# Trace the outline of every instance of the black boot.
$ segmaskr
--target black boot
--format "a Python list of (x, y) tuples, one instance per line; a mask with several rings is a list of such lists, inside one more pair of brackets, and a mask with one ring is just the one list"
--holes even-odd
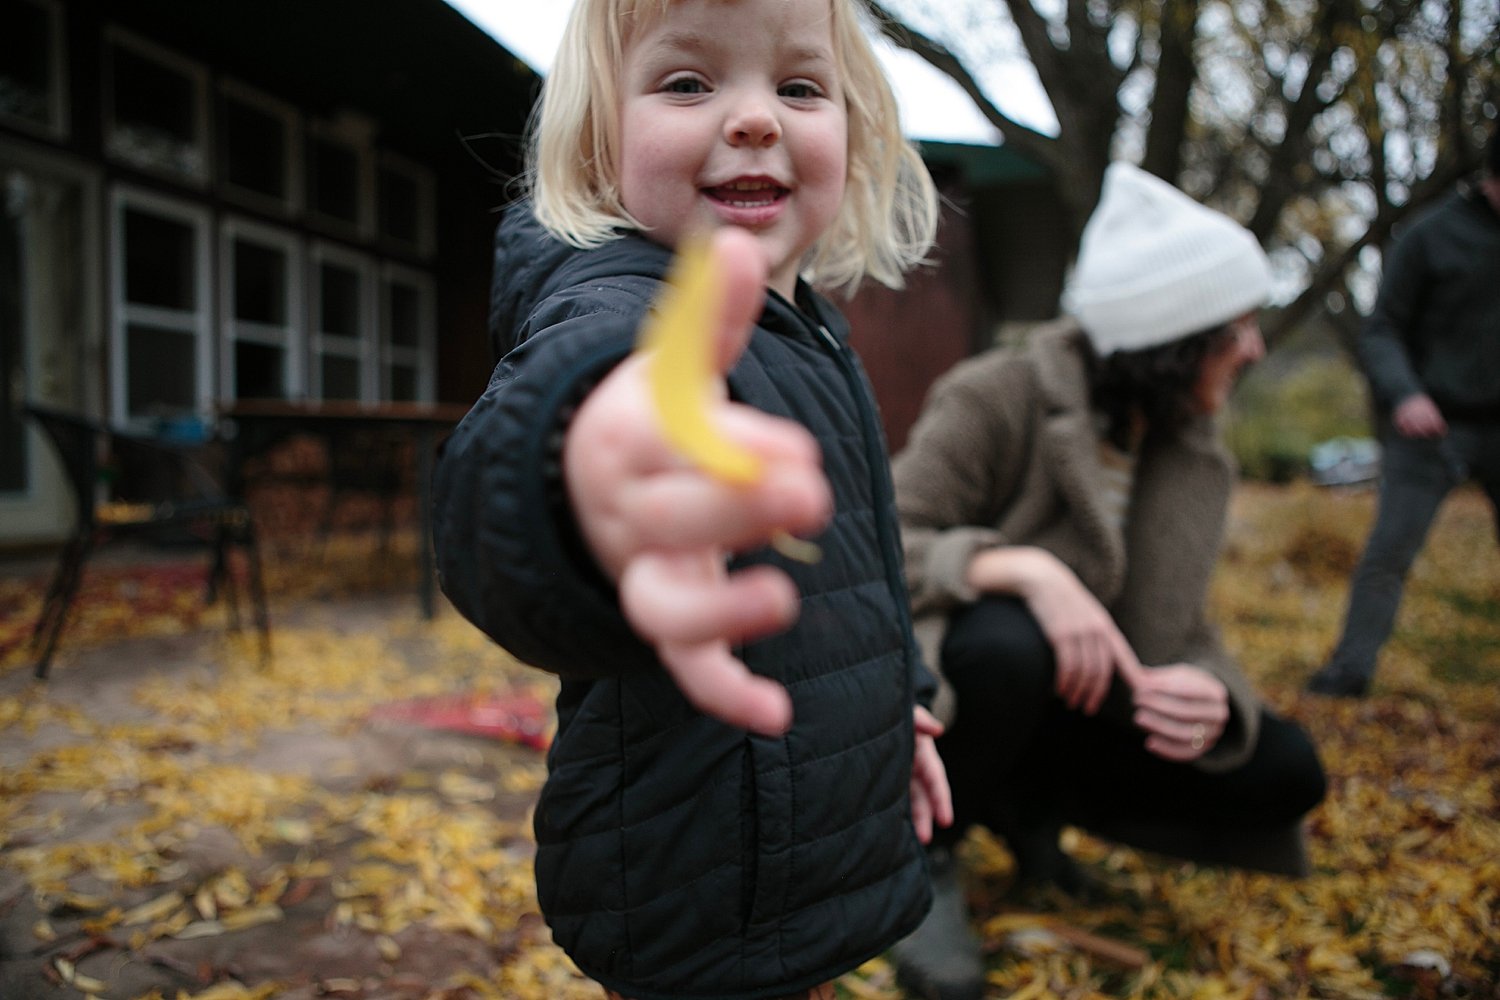
[(1311, 693), (1333, 697), (1363, 698), (1366, 694), (1372, 679), (1368, 676), (1348, 668), (1330, 663), (1311, 676), (1306, 685), (1306, 690)]
[(957, 860), (949, 848), (931, 848), (928, 855), (933, 885), (933, 905), (927, 916), (915, 931), (892, 948), (889, 956), (895, 965), (898, 982), (914, 1000), (981, 1000), (985, 982), (985, 971), (978, 938), (972, 929)]

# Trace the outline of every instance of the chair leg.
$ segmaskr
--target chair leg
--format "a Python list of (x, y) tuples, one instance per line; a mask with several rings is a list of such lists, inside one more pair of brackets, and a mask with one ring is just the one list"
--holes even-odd
[(51, 659), (66, 623), (68, 611), (78, 591), (84, 564), (92, 547), (92, 539), (87, 535), (79, 535), (69, 540), (63, 551), (31, 640), (33, 649), (41, 643), (42, 649), (35, 666), (35, 678), (46, 679)]
[(230, 619), (230, 629), (237, 632), (240, 627), (239, 606), (230, 563), (230, 549), (235, 541), (235, 526), (227, 520), (223, 520), (215, 525), (215, 535), (213, 561), (210, 572), (207, 602), (211, 605), (221, 591), (225, 596)]
[(247, 554), (247, 582), (257, 626), (261, 636), (261, 657), (263, 667), (269, 663), (271, 656), (271, 639), (269, 618), (257, 538), (253, 521), (247, 518), (243, 526), (240, 540)]

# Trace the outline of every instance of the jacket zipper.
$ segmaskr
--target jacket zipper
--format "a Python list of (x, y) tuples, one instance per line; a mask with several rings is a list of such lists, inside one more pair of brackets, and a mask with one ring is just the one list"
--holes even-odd
[[(894, 505), (894, 498), (888, 475), (882, 477), (878, 471), (887, 461), (877, 412), (854, 365), (849, 359), (846, 348), (822, 322), (815, 322), (817, 331), (839, 366), (858, 406), (876, 513), (875, 519), (888, 588), (899, 613), (904, 601), (909, 608), (909, 600), (900, 566), (894, 564), (892, 552), (900, 552), (900, 539), (892, 537), (890, 520), (880, 514)], [(901, 615), (903, 637), (909, 667), (913, 657), (919, 656), (910, 614)], [(908, 668), (904, 673), (903, 683), (906, 696), (911, 701), (914, 697), (912, 671)]]

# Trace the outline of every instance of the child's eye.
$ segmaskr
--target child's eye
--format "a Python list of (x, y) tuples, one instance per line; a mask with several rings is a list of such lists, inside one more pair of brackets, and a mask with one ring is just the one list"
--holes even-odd
[(679, 94), (698, 94), (705, 93), (707, 88), (703, 81), (695, 77), (689, 76), (680, 76), (668, 80), (663, 87), (664, 92)]
[(777, 92), (784, 97), (799, 100), (817, 98), (823, 96), (823, 90), (814, 84), (806, 81), (796, 81), (781, 85)]

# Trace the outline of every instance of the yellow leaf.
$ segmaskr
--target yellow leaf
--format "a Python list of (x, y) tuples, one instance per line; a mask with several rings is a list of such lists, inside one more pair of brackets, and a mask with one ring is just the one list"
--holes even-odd
[(761, 475), (760, 457), (718, 433), (707, 411), (717, 374), (713, 362), (714, 335), (723, 304), (723, 279), (704, 240), (685, 242), (673, 263), (667, 283), (653, 311), (642, 324), (638, 349), (649, 357), (648, 380), (663, 436), (678, 453), (708, 474), (730, 483), (749, 485)]
[(275, 902), (224, 914), (218, 922), (229, 932), (281, 921), (285, 918), (282, 910)]
[(191, 923), (172, 936), (179, 940), (191, 940), (221, 935), (225, 932), (226, 928), (218, 920), (205, 920)]
[(173, 891), (126, 911), (120, 917), (121, 926), (128, 927), (162, 920), (186, 902), (185, 898), (181, 893)]

